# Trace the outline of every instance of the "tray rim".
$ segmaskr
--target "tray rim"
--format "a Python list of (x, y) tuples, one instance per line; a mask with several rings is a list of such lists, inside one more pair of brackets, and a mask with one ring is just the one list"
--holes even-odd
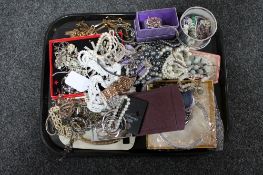
[[(52, 142), (53, 141), (49, 138), (53, 145), (50, 144), (44, 136), (45, 128), (42, 121), (43, 117), (44, 93), (43, 94), (44, 86), (44, 79), (46, 55), (46, 49), (48, 46), (49, 41), (48, 40), (48, 35), (52, 29), (54, 25), (61, 21), (71, 17), (81, 17), (87, 19), (88, 16), (131, 16), (131, 17), (136, 15), (136, 12), (121, 12), (117, 13), (74, 13), (60, 16), (50, 23), (47, 28), (44, 37), (44, 43), (43, 48), (41, 76), (40, 99), (40, 119), (41, 123), (40, 124), (41, 140), (46, 146), (50, 150), (54, 153), (58, 155), (64, 155), (65, 151)], [(159, 151), (153, 151), (145, 152), (145, 150), (139, 150), (135, 152), (131, 151), (122, 151), (118, 150), (114, 151), (100, 150), (89, 150), (73, 149), (75, 150), (66, 155), (72, 157), (78, 156), (76, 157), (83, 156), (99, 156), (114, 155), (123, 156), (127, 155), (134, 156), (143, 156), (147, 155), (154, 156), (170, 156), (174, 155), (179, 156), (185, 156), (200, 155), (208, 153), (218, 154), (218, 151), (209, 151), (209, 149), (199, 149), (176, 151), (167, 151), (163, 150)], [(222, 88), (224, 92), (222, 97), (224, 102), (223, 105), (226, 123), (226, 126), (224, 126), (224, 145), (229, 139), (229, 132), (231, 129), (231, 121), (229, 116), (228, 91), (228, 85), (227, 78), (228, 76), (227, 61), (224, 54), (224, 49), (222, 41), (222, 31), (219, 25), (216, 33), (217, 37), (221, 39), (217, 39), (216, 41), (218, 48), (219, 53), (218, 53), (221, 57), (221, 65), (224, 69), (223, 77), (224, 81)], [(84, 151), (90, 151), (87, 153), (80, 153)]]

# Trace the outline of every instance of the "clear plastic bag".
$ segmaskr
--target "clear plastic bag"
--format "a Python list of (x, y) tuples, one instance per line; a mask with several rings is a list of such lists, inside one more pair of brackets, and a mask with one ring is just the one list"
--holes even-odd
[(186, 126), (184, 130), (163, 133), (150, 135), (147, 136), (147, 149), (178, 149), (207, 148), (217, 148), (216, 127), (216, 118), (215, 111), (216, 107), (215, 103), (213, 87), (213, 81), (208, 81), (201, 83), (202, 91), (197, 91), (194, 95), (196, 105), (193, 108), (192, 118)]

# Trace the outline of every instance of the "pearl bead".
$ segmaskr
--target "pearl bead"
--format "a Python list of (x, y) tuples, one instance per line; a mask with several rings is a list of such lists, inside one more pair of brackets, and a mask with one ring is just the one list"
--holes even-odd
[(135, 62), (137, 65), (141, 63), (141, 61), (140, 60), (136, 60)]
[(194, 64), (198, 64), (199, 63), (201, 58), (199, 57), (195, 57), (194, 61), (193, 62)]
[(198, 72), (198, 74), (203, 74), (205, 72), (201, 69), (199, 69)]
[(156, 55), (156, 53), (157, 52), (153, 51), (151, 53), (152, 56)]
[(205, 72), (209, 74), (210, 72), (210, 67), (208, 66), (204, 66), (204, 68)]
[(194, 65), (193, 68), (194, 70), (198, 70), (199, 68), (199, 66), (198, 65)]
[(152, 78), (150, 76), (146, 76), (146, 80), (148, 81)]
[(189, 59), (187, 62), (186, 60), (186, 65), (189, 66), (191, 65), (191, 61)]
[(191, 70), (190, 73), (194, 75), (195, 73), (196, 75), (196, 71), (195, 70)]
[(142, 54), (139, 58), (143, 60), (145, 59), (145, 58)]
[(156, 72), (150, 72), (152, 73), (149, 75), (154, 76), (156, 75)]
[(153, 67), (154, 72), (155, 71), (158, 71), (160, 69), (157, 67)]
[(136, 84), (140, 84), (140, 81), (136, 80), (135, 83)]
[(203, 58), (202, 57), (200, 63), (205, 64), (206, 64), (206, 60)]

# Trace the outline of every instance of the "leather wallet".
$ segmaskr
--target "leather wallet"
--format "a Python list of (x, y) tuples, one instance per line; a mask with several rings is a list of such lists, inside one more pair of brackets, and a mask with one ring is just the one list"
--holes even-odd
[(131, 95), (140, 99), (144, 100), (148, 102), (148, 106), (139, 134), (140, 136), (150, 134), (165, 132), (180, 130), (183, 130), (185, 125), (185, 109), (183, 99), (177, 85), (171, 85), (163, 87), (156, 89), (150, 91), (135, 93)]

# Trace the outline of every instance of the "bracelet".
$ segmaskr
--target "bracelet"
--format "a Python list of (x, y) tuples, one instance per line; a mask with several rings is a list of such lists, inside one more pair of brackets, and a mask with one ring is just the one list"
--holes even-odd
[(110, 85), (110, 86), (102, 91), (102, 93), (106, 100), (110, 99), (112, 97), (122, 93), (129, 90), (133, 84), (135, 80), (135, 78), (131, 78), (123, 76), (119, 78), (119, 80)]

